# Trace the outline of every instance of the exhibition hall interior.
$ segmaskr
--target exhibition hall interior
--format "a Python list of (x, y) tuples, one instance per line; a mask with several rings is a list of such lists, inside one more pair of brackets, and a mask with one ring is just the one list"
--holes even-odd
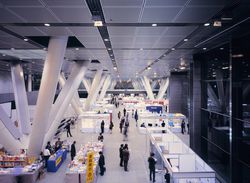
[(250, 0), (0, 0), (0, 183), (151, 183), (250, 183)]

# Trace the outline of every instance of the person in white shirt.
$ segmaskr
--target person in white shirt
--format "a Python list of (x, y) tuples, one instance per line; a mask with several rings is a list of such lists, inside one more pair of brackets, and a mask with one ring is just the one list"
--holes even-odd
[(43, 154), (44, 154), (45, 164), (45, 168), (47, 168), (47, 162), (51, 154), (50, 153), (49, 149), (45, 148)]

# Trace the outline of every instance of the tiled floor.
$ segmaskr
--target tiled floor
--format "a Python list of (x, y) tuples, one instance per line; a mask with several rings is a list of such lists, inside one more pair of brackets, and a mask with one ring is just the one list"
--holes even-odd
[[(114, 128), (112, 134), (104, 134), (104, 153), (106, 164), (106, 168), (107, 170), (104, 176), (98, 176), (97, 183), (149, 183), (148, 168), (147, 160), (149, 153), (149, 146), (146, 141), (146, 135), (140, 134), (137, 130), (134, 119), (130, 119), (130, 124), (128, 136), (128, 141), (124, 142), (123, 139), (122, 134), (119, 133), (119, 122), (117, 118), (117, 114), (118, 110), (116, 108), (113, 112), (113, 116)], [(68, 140), (72, 142), (75, 139), (77, 143), (76, 146), (77, 150), (81, 144), (91, 141), (96, 141), (98, 135), (89, 133), (81, 133), (80, 128), (81, 124), (80, 123), (76, 125), (75, 129), (72, 129), (72, 133), (73, 137)], [(58, 172), (54, 173), (47, 173), (44, 179), (39, 181), (39, 183), (63, 183), (64, 181), (66, 168), (70, 161), (70, 156), (68, 155), (67, 159), (60, 168)], [(129, 147), (130, 151), (130, 158), (128, 166), (129, 171), (125, 172), (122, 167), (119, 166), (119, 147), (121, 143), (127, 143)], [(163, 183), (162, 177), (159, 173), (156, 180), (157, 183)], [(66, 139), (66, 133), (64, 133), (60, 139)], [(180, 135), (180, 138), (187, 140), (186, 136)], [(122, 113), (122, 105), (120, 109)]]

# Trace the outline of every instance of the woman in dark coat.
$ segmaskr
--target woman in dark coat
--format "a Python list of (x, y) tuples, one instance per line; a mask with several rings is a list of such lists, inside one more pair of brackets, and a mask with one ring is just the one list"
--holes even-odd
[(76, 155), (76, 148), (75, 147), (76, 141), (74, 141), (71, 146), (71, 160), (73, 160)]

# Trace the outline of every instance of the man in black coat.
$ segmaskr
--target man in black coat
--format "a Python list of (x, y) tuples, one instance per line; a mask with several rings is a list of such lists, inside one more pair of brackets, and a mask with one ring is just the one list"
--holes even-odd
[(103, 154), (100, 150), (99, 155), (100, 155), (99, 159), (98, 164), (100, 168), (100, 175), (103, 176), (105, 171), (105, 159)]
[(129, 151), (127, 147), (124, 147), (123, 154), (124, 169), (126, 171), (128, 171), (128, 163), (130, 155)]
[(119, 149), (120, 165), (122, 168), (123, 165), (123, 150), (124, 146), (122, 143)]
[(71, 131), (70, 130), (70, 126), (71, 126), (70, 122), (68, 123), (67, 124), (65, 127), (67, 131), (67, 137), (70, 137), (68, 136), (72, 137)]
[(76, 154), (76, 148), (75, 147), (76, 141), (74, 141), (71, 146), (71, 160), (73, 160)]
[(153, 182), (155, 182), (155, 169), (156, 159), (154, 157), (154, 153), (150, 153), (150, 157), (148, 159), (150, 174), (150, 181), (152, 181), (152, 174), (153, 176)]
[(104, 120), (102, 120), (101, 125), (101, 131), (102, 135), (104, 132), (104, 128), (105, 124)]

